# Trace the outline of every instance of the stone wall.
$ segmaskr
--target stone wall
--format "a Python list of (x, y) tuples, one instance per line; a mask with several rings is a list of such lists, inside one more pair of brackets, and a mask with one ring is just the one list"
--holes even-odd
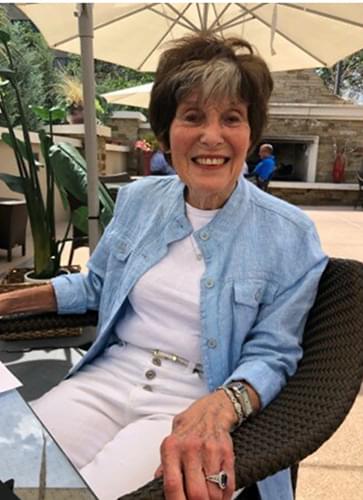
[(134, 142), (138, 139), (139, 131), (139, 125), (140, 121), (136, 118), (112, 118), (109, 123), (112, 131), (112, 138), (121, 144), (129, 146), (130, 150), (127, 161), (127, 171), (132, 175), (139, 175), (138, 166), (138, 159), (136, 154), (134, 151)]
[(317, 75), (312, 68), (307, 70), (295, 70), (283, 72), (275, 72), (272, 74), (274, 82), (274, 89), (272, 95), (271, 101), (275, 103), (299, 103), (322, 104), (344, 104), (348, 102), (333, 94), (325, 85), (323, 80)]
[(319, 136), (319, 142), (316, 175), (316, 182), (332, 182), (332, 170), (335, 157), (335, 142), (339, 148), (346, 146), (347, 166), (345, 174), (345, 182), (355, 182), (356, 178), (356, 172), (363, 160), (363, 116), (361, 121), (352, 120), (314, 119), (304, 119), (293, 117), (280, 117), (270, 116), (269, 123), (265, 131), (265, 135), (272, 136), (297, 135), (315, 135)]
[[(317, 189), (306, 188), (306, 189), (288, 187), (284, 188), (280, 187), (276, 187), (269, 185), (269, 193), (290, 203), (301, 206), (356, 206), (357, 202), (359, 199), (359, 195), (358, 191), (349, 190)], [(360, 206), (361, 202), (357, 205)]]
[[(310, 118), (285, 114), (281, 116), (270, 114), (269, 123), (265, 131), (265, 135), (270, 137), (289, 135), (314, 135), (319, 136), (319, 142), (316, 175), (316, 182), (332, 182), (332, 171), (336, 149), (346, 148), (347, 165), (344, 182), (356, 182), (356, 172), (363, 162), (363, 105), (362, 108), (362, 120), (354, 120), (330, 118)], [(346, 106), (352, 103), (332, 94), (330, 90), (326, 87), (322, 79), (317, 75), (313, 69), (273, 73), (274, 83), (274, 90), (271, 99), (271, 103), (325, 105)]]

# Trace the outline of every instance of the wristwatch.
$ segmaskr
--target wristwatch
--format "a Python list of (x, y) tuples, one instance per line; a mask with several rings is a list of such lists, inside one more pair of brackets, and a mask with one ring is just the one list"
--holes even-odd
[(245, 420), (254, 413), (250, 398), (246, 386), (242, 382), (234, 381), (227, 384), (226, 385), (227, 388), (233, 391), (234, 394), (240, 404)]

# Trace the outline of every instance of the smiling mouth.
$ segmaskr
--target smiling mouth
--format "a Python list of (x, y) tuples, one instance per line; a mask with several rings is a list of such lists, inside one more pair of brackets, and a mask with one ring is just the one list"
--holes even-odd
[(223, 165), (229, 161), (229, 158), (227, 157), (193, 157), (192, 160), (195, 163), (200, 166), (209, 166), (207, 167), (214, 166), (219, 166)]

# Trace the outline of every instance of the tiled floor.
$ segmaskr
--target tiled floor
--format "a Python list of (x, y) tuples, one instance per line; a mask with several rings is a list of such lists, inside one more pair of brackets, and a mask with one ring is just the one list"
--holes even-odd
[[(300, 468), (297, 493), (297, 500), (360, 500), (363, 496), (363, 390), (361, 390), (351, 411), (343, 424), (331, 439), (327, 442), (315, 453), (302, 462)], [(303, 208), (315, 222), (324, 248), (329, 256), (357, 259), (363, 262), (363, 210), (320, 208)], [(12, 267), (25, 265), (31, 261), (31, 238), (28, 245), (28, 254), (26, 259), (16, 258), (8, 265), (6, 261), (6, 254), (0, 254), (0, 276)], [(75, 351), (70, 352), (58, 351), (59, 368), (63, 369), (75, 360), (79, 354)], [(40, 362), (45, 363), (49, 357), (56, 357), (48, 352), (43, 351), (36, 353), (32, 353), (26, 362)], [(88, 255), (88, 250), (83, 248), (76, 251), (74, 263), (81, 264), (83, 269)], [(12, 363), (18, 362), (17, 355), (13, 353), (8, 355), (13, 357)], [(64, 262), (68, 259), (66, 254)]]

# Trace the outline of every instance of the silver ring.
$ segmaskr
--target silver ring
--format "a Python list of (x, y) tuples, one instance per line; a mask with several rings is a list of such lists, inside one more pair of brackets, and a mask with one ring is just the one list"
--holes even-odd
[(218, 485), (219, 488), (223, 490), (226, 489), (228, 482), (228, 476), (224, 470), (222, 470), (217, 474), (207, 475), (206, 477), (206, 481), (212, 482)]

